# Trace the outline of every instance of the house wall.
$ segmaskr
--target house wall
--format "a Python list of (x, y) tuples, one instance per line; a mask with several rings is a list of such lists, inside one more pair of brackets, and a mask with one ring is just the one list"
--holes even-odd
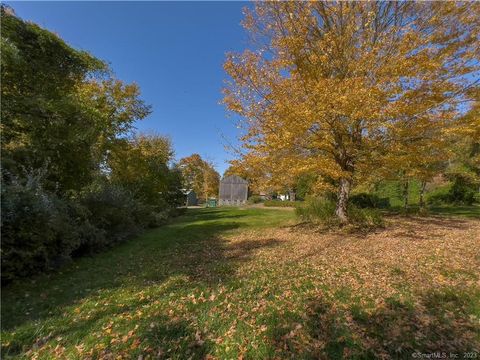
[(233, 176), (235, 177), (228, 177), (221, 180), (219, 190), (219, 205), (238, 205), (245, 204), (247, 200), (248, 196), (248, 183), (243, 179)]
[(191, 191), (193, 192), (188, 193), (186, 197), (186, 205), (189, 206), (195, 206), (199, 203), (198, 202), (195, 192)]

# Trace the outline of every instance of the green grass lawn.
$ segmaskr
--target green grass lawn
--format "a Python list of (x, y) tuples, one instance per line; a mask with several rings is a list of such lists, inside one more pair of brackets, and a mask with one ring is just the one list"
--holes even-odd
[[(480, 218), (480, 204), (468, 205), (446, 205), (428, 205), (428, 212), (433, 215), (450, 216), (473, 218)], [(385, 181), (380, 183), (377, 190), (372, 193), (382, 198), (388, 198), (391, 206), (391, 212), (399, 212), (403, 211), (403, 199), (401, 185), (398, 181)], [(409, 194), (408, 198), (409, 208), (409, 212), (414, 213), (418, 212), (419, 208), (419, 204), (420, 182), (416, 180), (411, 180), (409, 184)], [(441, 191), (441, 192), (446, 193), (451, 185), (443, 185), (433, 190), (428, 191), (425, 195), (427, 202), (431, 194)]]
[[(402, 193), (401, 184), (397, 181), (385, 181), (380, 184), (379, 185), (378, 189), (373, 193), (382, 198), (388, 198), (392, 207), (403, 207), (403, 197)], [(409, 186), (408, 201), (410, 205), (417, 205), (419, 201), (419, 195), (420, 185), (419, 181), (415, 180), (410, 180)]]
[(187, 214), (160, 228), (152, 230), (113, 249), (94, 256), (78, 259), (58, 273), (43, 275), (5, 287), (2, 292), (2, 358), (74, 359), (95, 358), (157, 358), (192, 359), (341, 358), (372, 358), (383, 356), (408, 359), (414, 350), (429, 351), (443, 344), (441, 350), (471, 351), (478, 348), (479, 340), (480, 297), (478, 269), (480, 265), (479, 239), (480, 227), (477, 220), (410, 219), (391, 224), (389, 229), (362, 237), (339, 233), (319, 233), (293, 225), (297, 222), (293, 211), (255, 208), (190, 209)]
[[(235, 286), (235, 281), (229, 276), (234, 272), (235, 264), (222, 257), (222, 250), (226, 245), (224, 239), (218, 238), (243, 230), (285, 225), (293, 220), (293, 212), (257, 209), (216, 208), (192, 210), (169, 225), (149, 231), (140, 237), (96, 256), (79, 259), (59, 273), (39, 276), (34, 279), (9, 286), (2, 291), (2, 352), (5, 357), (19, 356), (27, 350), (47, 347), (44, 358), (51, 358), (51, 348), (59, 344), (66, 344), (63, 356), (81, 358), (83, 353), (78, 351), (78, 345), (86, 351), (93, 348), (98, 356), (105, 349), (112, 348), (130, 355), (144, 352), (140, 346), (133, 346), (135, 339), (141, 337), (145, 343), (157, 350), (160, 344), (171, 344), (184, 336), (189, 336), (193, 330), (181, 321), (170, 328), (166, 322), (175, 306), (170, 308), (169, 304), (187, 296), (197, 296), (201, 293), (211, 296), (213, 283), (217, 289), (225, 283)], [(176, 358), (182, 358), (188, 353), (199, 355), (207, 352), (205, 344), (200, 347), (187, 347), (177, 350)], [(111, 343), (114, 334), (128, 335), (133, 329), (134, 333), (126, 342)], [(210, 307), (215, 305), (223, 297), (219, 296), (217, 301), (204, 305), (200, 311), (206, 316)]]
[(441, 206), (432, 206), (428, 209), (433, 214), (448, 216), (454, 216), (478, 219), (480, 218), (480, 204), (473, 204), (475, 205), (451, 206), (447, 205)]
[[(433, 216), (461, 218), (480, 219), (480, 204), (475, 204), (471, 205), (443, 205), (427, 206), (427, 213)], [(400, 214), (404, 213), (403, 207), (399, 206), (383, 210), (385, 215), (392, 214)], [(420, 209), (418, 205), (414, 205), (408, 207), (408, 214), (414, 215), (420, 213)]]

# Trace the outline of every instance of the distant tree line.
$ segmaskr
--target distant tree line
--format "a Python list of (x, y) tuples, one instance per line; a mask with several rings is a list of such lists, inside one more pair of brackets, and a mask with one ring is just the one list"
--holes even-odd
[(185, 189), (190, 190), (190, 189), (194, 190), (199, 198), (206, 201), (210, 197), (217, 197), (219, 190), (220, 175), (215, 169), (212, 163), (204, 159), (198, 154), (192, 154), (192, 155), (181, 159), (179, 162), (179, 168), (181, 169), (183, 176), (183, 185)]

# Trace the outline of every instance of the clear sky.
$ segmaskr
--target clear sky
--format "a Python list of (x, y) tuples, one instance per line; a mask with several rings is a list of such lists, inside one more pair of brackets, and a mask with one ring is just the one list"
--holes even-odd
[(140, 131), (153, 131), (170, 136), (173, 141), (177, 159), (195, 153), (213, 161), (221, 175), (228, 165), (227, 160), (233, 156), (223, 148), (229, 142), (235, 143), (237, 132), (234, 122), (220, 102), (222, 97), (221, 90), (226, 76), (222, 67), (226, 52), (243, 50), (248, 44), (246, 34), (240, 24), (243, 17), (242, 8), (248, 5), (242, 2), (26, 2), (8, 1), (19, 17), (36, 23), (45, 28), (58, 34), (73, 47), (89, 51), (95, 56), (108, 62), (118, 78), (124, 81), (138, 83), (142, 92), (142, 98), (154, 108), (149, 117), (136, 124)]

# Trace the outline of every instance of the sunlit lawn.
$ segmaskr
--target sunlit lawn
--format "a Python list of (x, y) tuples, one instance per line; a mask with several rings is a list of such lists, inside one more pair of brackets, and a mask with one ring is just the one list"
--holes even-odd
[(60, 273), (44, 275), (6, 287), (2, 292), (2, 357), (55, 358), (176, 358), (260, 359), (271, 358), (372, 358), (376, 357), (409, 358), (413, 351), (471, 351), (479, 348), (480, 291), (478, 282), (480, 263), (480, 224), (479, 220), (430, 218), (393, 218), (386, 229), (367, 235), (320, 232), (297, 225), (293, 210), (216, 208), (192, 210), (168, 225), (151, 231), (109, 251), (75, 261)]

